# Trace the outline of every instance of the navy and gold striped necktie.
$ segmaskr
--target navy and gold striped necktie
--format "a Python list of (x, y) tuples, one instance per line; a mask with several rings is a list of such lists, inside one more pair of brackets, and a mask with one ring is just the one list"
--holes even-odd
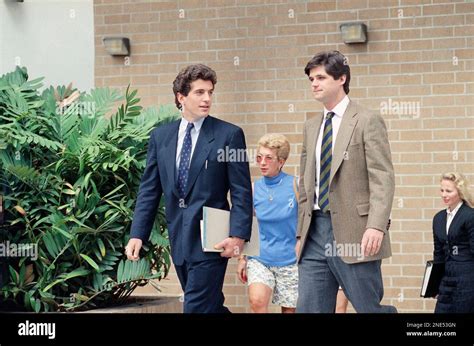
[(329, 181), (331, 169), (332, 155), (332, 119), (335, 114), (334, 112), (327, 112), (326, 118), (324, 126), (323, 137), (321, 146), (320, 165), (319, 193), (318, 198), (318, 203), (321, 211), (326, 212), (329, 210)]

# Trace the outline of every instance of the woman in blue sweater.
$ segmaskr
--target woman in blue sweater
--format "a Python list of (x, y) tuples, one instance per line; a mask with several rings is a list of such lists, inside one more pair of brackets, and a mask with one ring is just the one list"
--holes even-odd
[(243, 256), (239, 259), (238, 272), (239, 279), (244, 283), (248, 282), (250, 305), (252, 312), (267, 313), (271, 297), (274, 304), (280, 305), (283, 313), (294, 313), (296, 307), (298, 284), (298, 273), (295, 249), (298, 206), (297, 201), (296, 178), (283, 172), (282, 169), (289, 155), (290, 147), (289, 143), (285, 136), (278, 134), (266, 134), (258, 141), (257, 163), (263, 177), (255, 182), (253, 200), (259, 227), (260, 243), (260, 256), (247, 258)]

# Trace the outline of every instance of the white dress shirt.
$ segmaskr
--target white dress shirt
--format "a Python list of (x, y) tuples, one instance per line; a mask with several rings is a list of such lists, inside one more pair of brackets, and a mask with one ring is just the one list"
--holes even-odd
[(447, 217), (446, 232), (448, 235), (449, 231), (449, 228), (456, 214), (462, 205), (464, 201), (460, 201), (456, 207), (451, 211), (450, 212), (449, 206), (446, 210), (447, 214)]
[(315, 196), (313, 210), (319, 210), (320, 208), (318, 204), (319, 187), (320, 171), (320, 162), (321, 148), (324, 129), (325, 121), (327, 113), (331, 111), (335, 113), (332, 119), (332, 153), (334, 152), (334, 148), (337, 136), (341, 123), (344, 114), (349, 104), (350, 100), (347, 95), (331, 110), (327, 110), (324, 106), (324, 118), (320, 128), (315, 152), (316, 158), (316, 175)]
[[(187, 126), (189, 122), (182, 116), (181, 122), (179, 127), (177, 147), (176, 158), (176, 166), (177, 172), (179, 169), (180, 157), (186, 131)], [(192, 147), (190, 158), (190, 165), (193, 154), (199, 135), (205, 117), (204, 117), (194, 122), (194, 126), (191, 131)]]

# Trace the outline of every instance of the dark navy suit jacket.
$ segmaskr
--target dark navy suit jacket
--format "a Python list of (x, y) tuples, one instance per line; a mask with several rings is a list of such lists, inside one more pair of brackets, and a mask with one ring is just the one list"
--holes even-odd
[(474, 209), (471, 208), (464, 202), (456, 214), (450, 225), (451, 226), (447, 235), (446, 230), (447, 214), (445, 209), (436, 214), (433, 220), (434, 244), (434, 262), (445, 262), (449, 260), (463, 262), (470, 261), (474, 262)]
[(203, 122), (191, 161), (184, 201), (180, 201), (176, 183), (176, 157), (178, 134), (180, 120), (156, 128), (151, 134), (147, 157), (147, 164), (140, 186), (131, 229), (131, 237), (148, 241), (162, 193), (165, 199), (165, 210), (173, 261), (174, 265), (181, 265), (185, 262), (196, 262), (220, 257), (219, 253), (203, 252), (200, 236), (200, 223), (203, 206), (229, 210), (228, 195), (229, 190), (232, 207), (230, 217), (230, 235), (249, 240), (251, 232), (252, 213), (253, 207), (249, 167), (246, 154), (243, 158), (234, 155), (234, 160), (227, 160), (223, 152), (245, 153), (246, 147), (244, 134), (241, 128), (208, 115)]

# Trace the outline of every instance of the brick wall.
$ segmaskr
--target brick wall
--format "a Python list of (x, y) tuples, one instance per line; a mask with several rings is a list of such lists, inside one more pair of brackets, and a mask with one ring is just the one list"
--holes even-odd
[[(190, 63), (202, 62), (217, 70), (218, 80), (212, 114), (239, 125), (244, 129), (249, 147), (254, 148), (258, 138), (266, 132), (279, 132), (285, 134), (293, 145), (285, 171), (297, 174), (301, 147), (303, 123), (322, 109), (320, 104), (313, 100), (309, 83), (303, 71), (306, 62), (319, 50), (338, 49), (348, 57), (352, 72), (350, 97), (383, 114), (388, 127), (396, 173), (396, 189), (391, 230), (393, 257), (383, 263), (386, 303), (394, 304), (402, 312), (433, 311), (435, 301), (418, 298), (425, 261), (432, 258), (431, 218), (442, 207), (438, 195), (438, 178), (441, 172), (451, 170), (463, 171), (474, 184), (474, 1), (422, 0), (340, 0), (336, 1), (220, 0), (151, 1), (95, 0), (94, 5), (96, 48), (95, 85), (123, 88), (129, 83), (138, 90), (144, 105), (156, 105), (174, 102), (170, 84), (179, 70)], [(235, 313), (248, 311), (246, 289), (235, 277), (236, 261), (231, 260), (225, 282), (227, 303)], [(339, 24), (359, 20), (367, 24), (369, 40), (367, 45), (345, 45), (341, 39)], [(106, 55), (101, 38), (112, 35), (121, 35), (131, 38), (132, 54), (128, 61)], [(179, 292), (176, 274), (171, 274), (163, 283), (163, 293)], [(258, 172), (253, 165), (252, 174), (257, 178)]]

